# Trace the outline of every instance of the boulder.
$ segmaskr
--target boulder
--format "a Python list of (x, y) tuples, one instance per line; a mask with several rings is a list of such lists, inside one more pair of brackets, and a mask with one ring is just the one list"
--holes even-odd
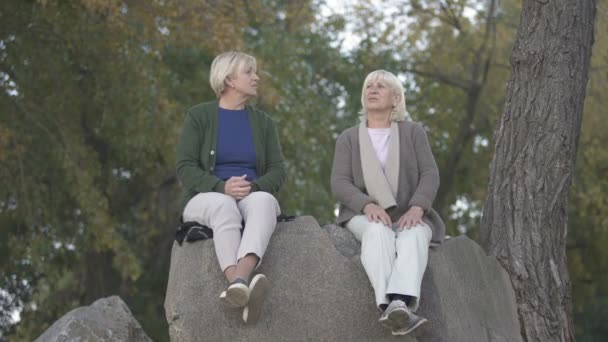
[(467, 237), (451, 238), (439, 247), (430, 250), (428, 267), (423, 280), (419, 314), (430, 320), (411, 335), (396, 338), (376, 321), (381, 314), (375, 306), (373, 292), (358, 256), (359, 244), (347, 230), (329, 224), (322, 229), (313, 217), (299, 217), (294, 221), (279, 224), (271, 240), (268, 250), (258, 271), (266, 274), (272, 283), (272, 289), (265, 302), (260, 320), (254, 325), (246, 325), (241, 319), (242, 310), (225, 307), (217, 297), (227, 284), (219, 269), (212, 241), (208, 240), (173, 246), (165, 309), (172, 341), (300, 341), (308, 340), (393, 341), (397, 339), (407, 341), (521, 341), (514, 293), (508, 276), (494, 258), (488, 257), (478, 245)]
[(360, 253), (361, 246), (359, 242), (355, 239), (353, 234), (348, 230), (334, 224), (325, 224), (322, 228), (327, 231), (334, 246), (341, 254), (350, 260), (358, 260)]
[(117, 295), (105, 298), (99, 299), (89, 306), (77, 308), (69, 312), (57, 321), (35, 340), (38, 342), (89, 341), (93, 342), (110, 341), (147, 342), (152, 341), (145, 333), (139, 323), (132, 315), (126, 304)]

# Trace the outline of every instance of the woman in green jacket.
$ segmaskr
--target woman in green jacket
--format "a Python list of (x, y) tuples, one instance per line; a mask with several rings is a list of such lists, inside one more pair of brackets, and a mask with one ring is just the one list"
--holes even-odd
[(269, 115), (247, 104), (248, 100), (257, 96), (259, 78), (256, 73), (256, 61), (254, 57), (238, 52), (226, 52), (217, 56), (212, 63), (210, 74), (210, 84), (217, 96), (216, 101), (196, 105), (187, 112), (177, 147), (177, 176), (183, 187), (182, 204), (182, 219), (186, 222), (197, 222), (212, 229), (216, 254), (222, 271), (230, 284), (219, 296), (228, 305), (235, 307), (244, 307), (243, 318), (246, 323), (256, 322), (263, 301), (270, 286), (269, 280), (262, 274), (258, 274), (249, 281), (251, 274), (260, 263), (276, 225), (276, 218), (280, 213), (280, 207), (272, 193), (277, 192), (287, 176), (275, 125)]

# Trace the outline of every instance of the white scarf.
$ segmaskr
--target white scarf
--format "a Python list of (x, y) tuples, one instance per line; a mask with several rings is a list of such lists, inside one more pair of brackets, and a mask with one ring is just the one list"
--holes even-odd
[(369, 196), (373, 198), (382, 208), (386, 209), (396, 206), (399, 172), (399, 135), (398, 124), (395, 122), (391, 122), (388, 153), (384, 172), (369, 136), (366, 123), (362, 122), (359, 127), (359, 140), (361, 164), (363, 173), (364, 182)]

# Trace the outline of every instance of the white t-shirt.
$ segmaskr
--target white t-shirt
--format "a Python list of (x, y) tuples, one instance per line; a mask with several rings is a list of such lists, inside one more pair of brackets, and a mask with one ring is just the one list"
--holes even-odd
[(373, 146), (379, 161), (383, 169), (385, 168), (388, 151), (389, 146), (390, 128), (368, 128), (368, 133)]

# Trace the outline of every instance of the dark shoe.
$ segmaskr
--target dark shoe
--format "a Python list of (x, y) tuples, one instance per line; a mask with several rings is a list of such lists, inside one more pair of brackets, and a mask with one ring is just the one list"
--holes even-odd
[(379, 320), (380, 323), (389, 329), (396, 331), (400, 330), (406, 327), (410, 318), (412, 314), (403, 301), (399, 300), (393, 300), (389, 305), (381, 316)]
[(398, 329), (392, 331), (392, 335), (404, 335), (408, 334), (428, 321), (424, 318), (416, 315), (416, 314), (410, 312), (410, 316), (406, 326), (404, 328)]
[(244, 322), (248, 324), (252, 324), (256, 323), (259, 317), (263, 303), (269, 291), (270, 287), (270, 282), (264, 274), (258, 274), (254, 276), (249, 286), (249, 300), (248, 305), (244, 308), (243, 313), (243, 318)]
[(220, 299), (229, 306), (238, 308), (239, 307), (243, 307), (247, 305), (250, 297), (250, 289), (246, 284), (244, 280), (238, 279), (231, 284), (230, 284), (228, 288), (220, 294)]

